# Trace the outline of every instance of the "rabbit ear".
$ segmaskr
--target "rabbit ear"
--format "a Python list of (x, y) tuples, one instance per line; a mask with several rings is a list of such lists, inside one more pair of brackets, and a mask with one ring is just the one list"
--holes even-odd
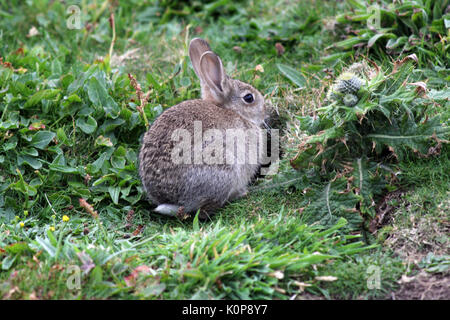
[(200, 61), (200, 69), (201, 79), (207, 86), (210, 90), (210, 92), (217, 101), (222, 101), (227, 91), (227, 77), (222, 64), (221, 60), (215, 53), (211, 51), (207, 51), (201, 56)]
[(202, 55), (207, 51), (211, 51), (211, 49), (208, 43), (204, 40), (200, 38), (195, 38), (190, 42), (189, 49), (189, 55), (195, 72), (198, 78), (199, 77), (201, 81), (202, 79), (200, 68), (200, 60)]

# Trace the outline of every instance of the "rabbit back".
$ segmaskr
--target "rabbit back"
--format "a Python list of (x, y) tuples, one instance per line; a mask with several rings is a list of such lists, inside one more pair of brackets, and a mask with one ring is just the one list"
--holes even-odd
[[(255, 163), (249, 164), (229, 164), (224, 161), (214, 165), (202, 163), (173, 163), (173, 151), (177, 144), (173, 137), (174, 130), (183, 129), (190, 133), (192, 146), (195, 133), (194, 122), (201, 123), (202, 134), (207, 130), (212, 129), (219, 130), (225, 134), (227, 130), (245, 129), (261, 130), (257, 126), (239, 116), (234, 111), (222, 108), (203, 100), (189, 100), (181, 103), (168, 109), (159, 116), (144, 136), (139, 158), (139, 172), (144, 188), (152, 202), (157, 205), (166, 204), (176, 207), (184, 207), (184, 212), (191, 212), (201, 208), (207, 211), (212, 211), (222, 206), (227, 202), (244, 195), (247, 189), (247, 185), (255, 174), (259, 165)], [(208, 145), (203, 143), (202, 150)], [(191, 154), (191, 160), (195, 156)]]

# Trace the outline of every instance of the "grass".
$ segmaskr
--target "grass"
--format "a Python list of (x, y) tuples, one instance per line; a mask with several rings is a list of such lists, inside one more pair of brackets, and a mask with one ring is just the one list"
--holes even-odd
[[(370, 221), (359, 210), (359, 202), (351, 194), (332, 193), (330, 207), (345, 213), (330, 220), (319, 219), (321, 198), (328, 182), (317, 168), (295, 171), (288, 161), (297, 154), (299, 142), (307, 136), (298, 119), (317, 115), (331, 83), (347, 66), (367, 55), (383, 69), (392, 68), (391, 60), (381, 37), (371, 50), (335, 47), (347, 35), (333, 23), (335, 17), (351, 9), (349, 4), (326, 1), (246, 1), (244, 6), (230, 1), (210, 1), (190, 7), (182, 1), (118, 1), (119, 5), (105, 1), (80, 1), (82, 29), (68, 30), (66, 8), (61, 2), (41, 0), (24, 3), (12, 0), (0, 5), (0, 56), (4, 59), (0, 70), (0, 296), (4, 299), (300, 299), (307, 297), (341, 299), (376, 299), (391, 298), (404, 287), (405, 276), (413, 278), (423, 270), (434, 276), (448, 276), (448, 222), (449, 158), (448, 147), (444, 142), (439, 155), (420, 160), (411, 152), (399, 163), (392, 162), (392, 167), (402, 173), (373, 200), (379, 203), (389, 190), (403, 190), (402, 197), (389, 200), (392, 211), (374, 234), (359, 220)], [(168, 219), (151, 213), (138, 179), (136, 162), (140, 139), (146, 128), (139, 101), (127, 74), (135, 75), (144, 92), (150, 89), (149, 102), (143, 110), (150, 122), (165, 109), (183, 100), (199, 97), (199, 84), (189, 64), (187, 45), (194, 36), (206, 37), (224, 62), (229, 75), (254, 84), (265, 95), (273, 110), (273, 126), (281, 129), (283, 154), (278, 175), (258, 178), (247, 197), (228, 205), (209, 221)], [(429, 91), (448, 92), (448, 68), (442, 48), (437, 48), (440, 64), (432, 65), (428, 46), (420, 56), (413, 79), (427, 82)], [(444, 122), (448, 122), (448, 97), (433, 106)], [(116, 37), (110, 58), (112, 31), (109, 21), (110, 13), (114, 13)], [(339, 204), (346, 196), (354, 211), (345, 211)], [(442, 34), (442, 46), (448, 45), (448, 35)], [(379, 280), (379, 286), (368, 285), (372, 279)], [(327, 174), (334, 175), (339, 172), (331, 170)]]

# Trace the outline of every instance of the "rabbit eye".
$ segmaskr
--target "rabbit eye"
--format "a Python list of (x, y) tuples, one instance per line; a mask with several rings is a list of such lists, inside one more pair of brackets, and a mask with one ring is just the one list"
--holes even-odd
[(254, 98), (252, 94), (248, 94), (244, 96), (243, 99), (246, 103), (252, 103), (254, 100)]

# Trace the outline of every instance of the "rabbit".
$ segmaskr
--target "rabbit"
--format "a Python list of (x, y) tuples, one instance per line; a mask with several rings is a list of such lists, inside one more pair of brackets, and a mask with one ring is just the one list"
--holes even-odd
[[(175, 131), (181, 130), (195, 136), (196, 126), (201, 128), (200, 136), (209, 130), (224, 138), (228, 132), (246, 130), (259, 140), (263, 134), (262, 127), (267, 114), (263, 95), (250, 85), (231, 78), (226, 74), (221, 59), (211, 49), (207, 41), (196, 37), (189, 43), (189, 56), (195, 73), (200, 80), (201, 90), (201, 99), (184, 101), (167, 109), (158, 117), (144, 135), (139, 155), (139, 175), (150, 202), (158, 206), (153, 210), (158, 213), (171, 216), (183, 216), (195, 213), (200, 209), (200, 218), (208, 218), (226, 203), (247, 195), (247, 186), (258, 170), (260, 163), (260, 157), (258, 153), (256, 161), (208, 163), (191, 161), (195, 151), (205, 151), (214, 141), (226, 149), (221, 160), (228, 156), (232, 156), (234, 160), (245, 158), (243, 154), (251, 148), (249, 139), (243, 144), (228, 144), (231, 148), (226, 148), (225, 138), (219, 140), (213, 135), (210, 141), (204, 141), (187, 151), (188, 163), (179, 163), (173, 160), (174, 149), (177, 143), (173, 136)], [(258, 140), (257, 152), (260, 152), (261, 145)], [(195, 143), (188, 137), (186, 142)]]

